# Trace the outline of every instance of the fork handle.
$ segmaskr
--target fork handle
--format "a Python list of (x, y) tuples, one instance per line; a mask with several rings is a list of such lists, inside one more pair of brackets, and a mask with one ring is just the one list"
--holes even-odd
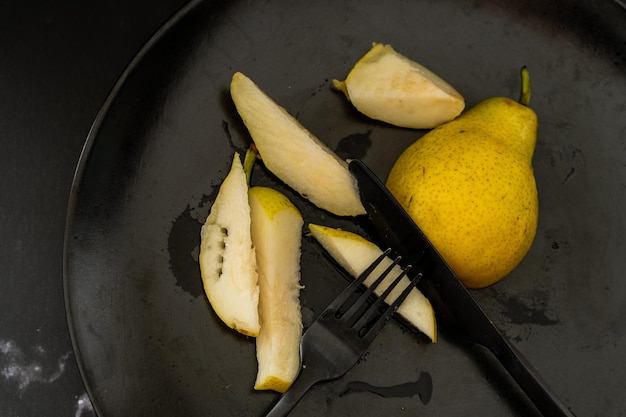
[(304, 366), (301, 369), (299, 374), (288, 390), (286, 391), (274, 405), (265, 416), (268, 417), (286, 417), (289, 413), (311, 387), (325, 378), (322, 376), (317, 375), (308, 367)]

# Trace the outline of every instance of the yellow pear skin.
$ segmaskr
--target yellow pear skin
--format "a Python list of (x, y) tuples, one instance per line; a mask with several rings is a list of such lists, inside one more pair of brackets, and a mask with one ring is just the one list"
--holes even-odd
[(531, 108), (505, 97), (494, 97), (481, 102), (456, 119), (430, 131), (407, 148), (396, 161), (387, 179), (387, 187), (416, 222), (466, 286), (470, 288), (482, 288), (497, 282), (512, 271), (526, 255), (534, 240), (538, 219), (538, 198), (532, 163), (537, 131), (537, 116)]

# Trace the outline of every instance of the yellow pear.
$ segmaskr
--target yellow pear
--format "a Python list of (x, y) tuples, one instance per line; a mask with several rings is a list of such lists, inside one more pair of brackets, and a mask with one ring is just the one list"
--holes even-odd
[(206, 221), (201, 230), (201, 241), (199, 261), (205, 293), (214, 311), (226, 325), (246, 335), (257, 336), (260, 330), (258, 308), (259, 292), (256, 256), (251, 237), (251, 218), (248, 197), (248, 185), (239, 155), (235, 153), (230, 171), (221, 185)]
[(343, 92), (356, 109), (370, 118), (386, 122), (397, 126), (411, 128), (433, 128), (458, 116), (465, 107), (464, 98), (449, 84), (437, 75), (418, 63), (397, 52), (389, 45), (374, 43), (372, 47), (354, 66), (344, 81), (333, 80), (334, 85)]
[(300, 287), (300, 261), (303, 220), (299, 211), (284, 194), (270, 188), (256, 186), (249, 189), (249, 199), (251, 214), (251, 233), (256, 252), (258, 271), (258, 283), (260, 291), (259, 310), (261, 325), (260, 332), (256, 339), (258, 370), (254, 388), (258, 390), (273, 390), (284, 393), (298, 374), (300, 367), (299, 345), (302, 334), (302, 322), (299, 298)]
[(534, 239), (538, 218), (538, 197), (532, 165), (532, 159), (536, 141), (537, 119), (535, 112), (527, 106), (530, 89), (528, 74), (525, 67), (522, 72), (522, 103), (503, 97), (494, 97), (481, 102), (458, 118), (429, 132), (408, 147), (395, 162), (387, 179), (387, 186), (468, 288), (480, 288), (493, 284), (513, 270), (527, 253)]
[[(368, 268), (383, 252), (380, 248), (360, 235), (343, 230), (309, 223), (309, 229), (312, 235), (331, 256), (352, 276), (356, 278)], [(433, 309), (429, 301), (416, 287), (400, 306), (397, 312), (412, 325), (422, 332), (434, 342), (436, 341), (436, 321)], [(392, 271), (375, 291), (375, 295), (380, 295), (401, 272), (401, 268), (396, 265)], [(386, 257), (383, 261), (366, 280), (363, 284), (370, 285), (383, 270), (393, 263), (392, 259)], [(390, 293), (389, 297), (394, 300), (405, 287), (401, 284)], [(404, 282), (408, 283), (409, 279), (405, 277)]]
[(233, 75), (230, 87), (231, 95), (237, 110), (248, 130), (258, 150), (261, 159), (267, 168), (281, 180), (320, 208), (341, 216), (352, 216), (366, 213), (359, 198), (357, 184), (349, 171), (346, 163), (259, 88), (251, 79), (238, 71)]

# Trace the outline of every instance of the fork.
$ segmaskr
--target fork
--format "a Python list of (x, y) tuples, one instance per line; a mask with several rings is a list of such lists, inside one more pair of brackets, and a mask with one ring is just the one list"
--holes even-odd
[[(334, 380), (346, 374), (356, 363), (420, 279), (421, 273), (414, 276), (395, 300), (385, 301), (393, 289), (397, 287), (412, 267), (406, 266), (402, 271), (376, 300), (370, 304), (368, 300), (376, 289), (389, 275), (392, 270), (400, 261), (400, 257), (395, 258), (391, 264), (384, 270), (370, 286), (359, 295), (357, 291), (364, 282), (381, 263), (390, 252), (389, 248), (379, 257), (333, 301), (304, 334), (300, 342), (301, 369), (292, 386), (288, 389), (266, 415), (266, 417), (286, 416), (311, 387), (320, 382)], [(387, 304), (384, 308), (383, 302)]]

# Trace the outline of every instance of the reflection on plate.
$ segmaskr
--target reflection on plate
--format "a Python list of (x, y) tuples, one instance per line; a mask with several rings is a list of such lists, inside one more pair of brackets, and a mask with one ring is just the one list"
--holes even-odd
[[(578, 415), (617, 415), (626, 378), (623, 362), (626, 281), (620, 278), (624, 270), (626, 154), (623, 138), (626, 132), (626, 50), (624, 32), (613, 23), (626, 21), (626, 13), (611, 1), (588, 10), (581, 2), (518, 1), (512, 4), (489, 1), (290, 2), (281, 0), (269, 3), (192, 1), (147, 44), (119, 81), (96, 120), (79, 167), (71, 199), (66, 244), (66, 292), (70, 326), (79, 363), (95, 408), (100, 416), (141, 415), (261, 415), (277, 398), (277, 394), (251, 390), (256, 372), (254, 341), (223, 328), (204, 297), (197, 263), (199, 231), (235, 151), (244, 149), (250, 140), (229, 99), (228, 84), (233, 71), (243, 71), (341, 156), (361, 158), (383, 178), (399, 153), (422, 133), (376, 123), (359, 115), (331, 87), (330, 79), (343, 76), (374, 40), (387, 43), (439, 73), (466, 97), (468, 106), (492, 95), (516, 96), (520, 65), (530, 66), (534, 83), (533, 105), (541, 121), (534, 163), (541, 201), (539, 233), (530, 254), (509, 278), (474, 295)], [(295, 409), (292, 415), (392, 415), (483, 416), (534, 415), (528, 401), (489, 356), (464, 342), (454, 331), (443, 328), (437, 345), (390, 324), (362, 360), (345, 378), (314, 388)], [(314, 242), (305, 237), (302, 260), (303, 306), (305, 321), (310, 322), (346, 283)], [(382, 397), (369, 391), (340, 396), (354, 381), (378, 388), (417, 382), (423, 371), (432, 376), (433, 395), (426, 406), (416, 394)], [(257, 165), (254, 181), (275, 186), (289, 195), (309, 221), (358, 230), (356, 223), (319, 212)]]

